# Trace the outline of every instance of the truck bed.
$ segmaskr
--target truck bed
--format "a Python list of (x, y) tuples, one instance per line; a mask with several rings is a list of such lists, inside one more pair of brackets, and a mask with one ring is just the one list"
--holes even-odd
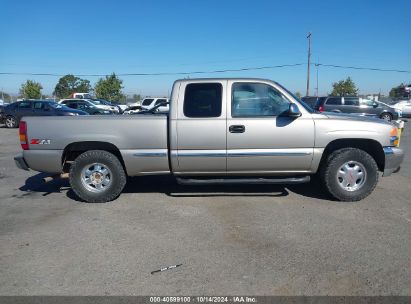
[(129, 116), (87, 116), (65, 117), (26, 117), (22, 120), (27, 122), (28, 127), (27, 132), (29, 138), (40, 140), (37, 144), (31, 139), (28, 150), (23, 151), (24, 157), (30, 168), (44, 172), (57, 173), (61, 172), (63, 153), (68, 145), (81, 142), (101, 142), (114, 145), (119, 149), (129, 176), (151, 173), (156, 174), (169, 172), (167, 142), (167, 115), (131, 115)]

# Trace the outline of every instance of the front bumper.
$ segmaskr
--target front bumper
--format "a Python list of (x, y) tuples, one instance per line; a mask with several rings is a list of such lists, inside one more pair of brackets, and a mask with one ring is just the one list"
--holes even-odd
[(388, 176), (399, 169), (402, 162), (404, 158), (404, 152), (402, 149), (395, 147), (384, 147), (383, 150), (384, 150), (385, 158), (385, 165), (384, 169), (383, 176)]
[(14, 157), (14, 161), (15, 161), (17, 167), (20, 169), (24, 170), (29, 171), (29, 168), (26, 162), (22, 153), (19, 153), (18, 155)]

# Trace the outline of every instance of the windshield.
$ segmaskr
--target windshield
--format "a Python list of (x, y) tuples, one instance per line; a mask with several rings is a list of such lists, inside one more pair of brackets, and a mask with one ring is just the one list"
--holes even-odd
[(289, 94), (296, 100), (310, 113), (314, 113), (315, 111), (315, 110), (299, 98), (294, 94), (282, 86), (278, 83), (275, 83)]

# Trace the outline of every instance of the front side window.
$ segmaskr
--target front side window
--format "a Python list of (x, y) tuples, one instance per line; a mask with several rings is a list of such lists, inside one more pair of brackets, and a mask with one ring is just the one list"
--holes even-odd
[(365, 99), (361, 99), (360, 101), (360, 105), (368, 106), (372, 106), (374, 105), (374, 101), (373, 100)]
[(217, 117), (221, 116), (222, 102), (222, 85), (219, 83), (193, 83), (187, 85), (185, 91), (183, 112), (186, 117), (198, 118), (213, 117)]
[(290, 103), (288, 99), (281, 93), (271, 86), (266, 84), (256, 83), (234, 83), (232, 86), (232, 109), (231, 107), (232, 117), (241, 117), (264, 116), (278, 116), (288, 111)]

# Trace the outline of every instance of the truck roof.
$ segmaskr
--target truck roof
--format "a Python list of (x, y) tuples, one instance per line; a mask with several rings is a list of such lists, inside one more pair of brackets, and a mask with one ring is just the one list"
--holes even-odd
[(203, 81), (222, 81), (229, 80), (248, 81), (261, 81), (272, 82), (277, 83), (274, 81), (269, 79), (259, 78), (253, 78), (235, 77), (229, 77), (225, 78), (197, 78), (181, 79), (177, 79), (176, 82), (184, 82)]

